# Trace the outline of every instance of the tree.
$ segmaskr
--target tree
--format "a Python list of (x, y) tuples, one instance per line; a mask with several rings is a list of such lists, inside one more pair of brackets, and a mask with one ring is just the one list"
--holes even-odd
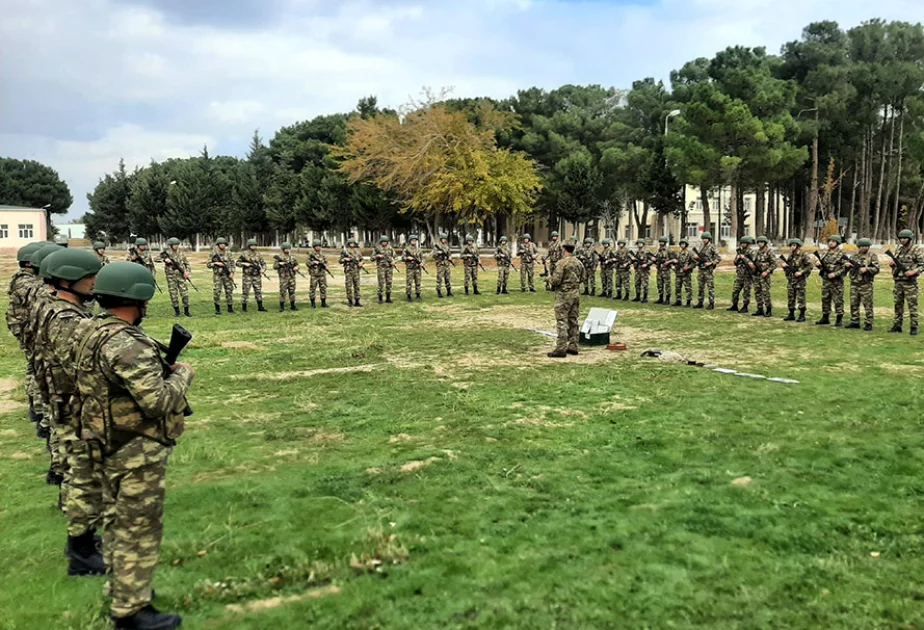
[(0, 204), (47, 209), (48, 234), (51, 234), (51, 214), (66, 214), (73, 202), (73, 197), (66, 183), (61, 180), (58, 173), (52, 168), (33, 160), (19, 160), (11, 158), (0, 158)]
[(199, 156), (174, 162), (173, 181), (168, 183), (165, 210), (157, 219), (158, 232), (167, 236), (190, 240), (197, 235), (216, 236), (227, 221), (232, 201), (232, 185), (225, 171), (233, 171), (238, 161), (232, 157), (212, 158), (205, 146)]
[(131, 220), (129, 209), (133, 179), (138, 172), (127, 174), (125, 167), (124, 160), (120, 158), (118, 170), (103, 177), (91, 193), (86, 194), (90, 211), (84, 218), (87, 238), (110, 243), (128, 241), (131, 233)]

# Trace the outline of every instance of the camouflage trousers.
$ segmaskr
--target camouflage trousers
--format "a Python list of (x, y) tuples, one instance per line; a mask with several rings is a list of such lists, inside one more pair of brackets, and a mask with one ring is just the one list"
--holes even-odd
[(698, 289), (698, 298), (700, 302), (704, 301), (704, 297), (708, 297), (708, 304), (714, 304), (715, 300), (715, 286), (714, 269), (710, 268), (699, 268), (697, 279)]
[(359, 267), (355, 265), (351, 265), (344, 268), (345, 285), (348, 301), (356, 300), (360, 300), (360, 276), (361, 272)]
[(671, 298), (671, 280), (672, 280), (670, 268), (664, 269), (659, 268), (657, 271), (657, 287), (659, 296), (663, 297), (664, 301), (670, 302)]
[(510, 266), (499, 265), (498, 268), (497, 291), (501, 291), (506, 290), (509, 278), (510, 270)]
[[(54, 411), (54, 405), (43, 403), (42, 407), (43, 411), (43, 425), (47, 425), (49, 429), (48, 449), (50, 453), (50, 470), (66, 479), (68, 472), (68, 465), (67, 456), (63, 439), (68, 435), (67, 431), (68, 427), (59, 424)], [(62, 499), (66, 497), (66, 491), (62, 488)], [(62, 500), (62, 507), (65, 502)]]
[(112, 600), (111, 613), (116, 617), (133, 615), (152, 600), (151, 584), (158, 561), (163, 533), (163, 512), (167, 460), (172, 449), (149, 439), (137, 437), (103, 460), (105, 521), (103, 553), (110, 578), (107, 591)]
[(772, 277), (769, 273), (766, 277), (759, 277), (754, 279), (752, 283), (754, 287), (755, 299), (757, 304), (757, 308), (765, 311), (769, 309), (772, 310), (772, 300), (771, 293), (772, 283), (771, 281)]
[(67, 466), (62, 487), (62, 502), (68, 521), (68, 535), (76, 537), (98, 528), (101, 524), (103, 505), (103, 474), (101, 464), (92, 458), (88, 443), (78, 438), (76, 431), (67, 420), (57, 421), (57, 428), (66, 458)]
[(647, 295), (650, 283), (650, 270), (636, 269), (635, 276), (635, 290), (636, 296)]
[(747, 307), (750, 304), (753, 281), (753, 277), (748, 273), (742, 273), (738, 272), (736, 275), (733, 289), (732, 302), (736, 306), (741, 300), (741, 296), (743, 292), (743, 307)]
[(874, 323), (874, 283), (870, 281), (861, 282), (851, 281), (850, 292), (850, 308), (851, 322), (859, 324), (860, 320), (860, 307), (862, 303), (865, 315), (865, 323), (871, 325)]
[(262, 275), (254, 275), (244, 274), (242, 277), (242, 303), (246, 305), (252, 288), (256, 302), (263, 302), (262, 287)]
[(464, 285), (465, 289), (469, 289), (470, 283), (473, 288), (477, 288), (479, 267), (478, 269), (477, 265), (472, 265), (464, 264)]
[(291, 301), (289, 302), (294, 302), (296, 298), (296, 278), (294, 273), (279, 273), (279, 298), (280, 302)]
[[(535, 263), (533, 262), (528, 263), (521, 260), (520, 269), (521, 291), (526, 289), (535, 290), (534, 280), (535, 272)], [(550, 274), (552, 271), (550, 268)]]
[(560, 292), (556, 294), (554, 310), (556, 319), (557, 335), (556, 352), (563, 352), (567, 350), (577, 350), (579, 342), (579, 312), (580, 300), (579, 295), (567, 295)]
[(389, 294), (392, 292), (393, 282), (393, 276), (394, 268), (390, 265), (377, 265), (378, 296), (380, 297), (385, 293)]
[(582, 282), (582, 286), (589, 291), (595, 292), (596, 288), (596, 265), (591, 266), (585, 265), (584, 268), (584, 278)]
[(438, 262), (436, 266), (436, 287), (439, 292), (444, 286), (447, 291), (451, 290), (451, 265), (447, 262)]
[(233, 292), (234, 286), (233, 281), (228, 275), (213, 274), (213, 300), (216, 304), (220, 303), (222, 291), (225, 295), (227, 304), (232, 306), (233, 300)]
[(182, 299), (183, 308), (189, 308), (189, 291), (187, 283), (182, 274), (176, 273), (168, 273), (166, 276), (166, 282), (172, 306), (178, 308)]
[(616, 273), (616, 286), (617, 292), (627, 296), (631, 291), (631, 269), (626, 269), (618, 269)]
[(685, 293), (685, 298), (688, 303), (692, 301), (693, 294), (692, 273), (685, 273), (679, 272), (676, 274), (675, 285), (676, 298), (678, 302), (683, 300), (683, 293)]
[(798, 278), (791, 276), (788, 279), (787, 291), (788, 303), (788, 309), (792, 311), (797, 309), (802, 310), (806, 310), (806, 289), (807, 281), (805, 276)]
[(327, 277), (326, 272), (322, 271), (319, 273), (315, 272), (310, 274), (309, 293), (310, 300), (315, 300), (318, 292), (320, 292), (320, 297), (323, 301), (327, 299)]
[(415, 268), (406, 267), (405, 274), (406, 272), (406, 291), (407, 295), (411, 295), (413, 290), (418, 295), (421, 291), (422, 272), (420, 267)]
[(613, 290), (613, 272), (612, 268), (606, 267), (602, 267), (600, 272), (601, 278), (601, 291), (605, 294), (610, 294)]
[(838, 316), (842, 316), (845, 312), (844, 307), (844, 283), (843, 278), (839, 278), (833, 279), (823, 278), (821, 292), (823, 316), (831, 313), (832, 307), (832, 301), (835, 312)]
[(907, 303), (910, 327), (914, 328), (918, 328), (918, 293), (919, 295), (918, 283), (914, 280), (896, 280), (894, 284), (893, 294), (894, 298), (894, 325), (898, 326), (902, 325), (904, 314), (905, 303)]

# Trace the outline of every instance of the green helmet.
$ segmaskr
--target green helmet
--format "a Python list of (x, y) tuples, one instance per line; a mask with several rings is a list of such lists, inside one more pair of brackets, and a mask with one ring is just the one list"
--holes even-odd
[(474, 236), (470, 234), (468, 235), (466, 235), (465, 240), (466, 243), (470, 242), (474, 242)]
[(135, 246), (147, 246), (148, 244), (147, 240), (139, 237), (140, 238), (136, 238), (135, 242)]
[(89, 251), (81, 250), (62, 249), (50, 255), (43, 261), (48, 277), (75, 282), (83, 278), (97, 274), (102, 266), (97, 256)]
[(625, 239), (619, 239), (617, 244), (620, 245), (625, 245), (627, 244), (627, 240)]
[(358, 247), (358, 242), (354, 238), (350, 238), (347, 242), (347, 245), (357, 245)]
[(558, 237), (560, 236), (558, 231), (554, 231), (551, 233), (551, 237)]
[(658, 239), (659, 241), (659, 243), (663, 243), (665, 244), (669, 242), (669, 238), (665, 236), (663, 236)]
[(228, 243), (227, 239), (223, 237), (218, 237), (220, 238), (216, 239), (215, 244), (216, 246), (221, 245), (227, 245)]
[(448, 238), (448, 234), (444, 233), (440, 233), (439, 235), (439, 239), (442, 240), (447, 240)]
[(701, 238), (705, 240), (707, 239), (709, 240), (713, 240), (713, 236), (711, 232), (706, 231), (702, 233)]
[(769, 243), (769, 239), (765, 236), (762, 235), (757, 237), (756, 242), (759, 243)]
[(612, 243), (612, 240), (608, 238), (604, 238), (606, 239), (603, 239), (602, 243), (604, 246), (613, 244)]
[(593, 239), (590, 237), (585, 237), (583, 241), (584, 244), (593, 243)]
[(570, 237), (569, 240), (571, 243), (577, 243), (578, 239), (576, 235), (574, 235)]
[(32, 254), (45, 245), (46, 243), (37, 242), (28, 244), (20, 248), (17, 252), (17, 261), (22, 262), (29, 263)]
[(505, 236), (501, 236), (503, 237), (500, 237), (500, 241), (503, 242), (507, 242), (508, 240), (509, 239)]
[(803, 241), (797, 238), (793, 238), (788, 241), (789, 246), (795, 245), (800, 247), (803, 246)]
[(247, 247), (256, 246), (257, 246), (257, 240), (252, 238), (250, 240), (249, 238), (246, 244)]
[(531, 240), (531, 236), (528, 232), (521, 237), (525, 240)]
[(872, 245), (872, 240), (869, 238), (860, 238), (858, 241), (858, 247), (871, 247)]
[(288, 242), (283, 242), (280, 247), (280, 249), (284, 250), (288, 250), (291, 249), (291, 244)]
[(317, 239), (314, 239), (312, 243), (312, 247), (321, 247), (322, 245), (322, 241)]
[(842, 237), (838, 235), (832, 235), (828, 237), (827, 241), (830, 242), (834, 242), (838, 244), (839, 245), (843, 242)]
[(743, 244), (752, 244), (754, 243), (754, 239), (749, 236), (745, 236), (741, 238), (740, 243)]
[(380, 238), (379, 242), (381, 243), (384, 242), (390, 242), (390, 238), (386, 235), (382, 235)]
[(636, 241), (636, 245), (645, 245), (646, 243), (647, 242), (643, 239), (639, 239)]
[(64, 249), (59, 245), (51, 243), (47, 243), (32, 251), (29, 261), (32, 266), (33, 267), (38, 269), (45, 259), (54, 252)]
[(178, 246), (180, 245), (180, 241), (179, 239), (175, 237), (170, 237), (167, 242), (168, 246), (174, 246), (174, 245)]
[(97, 241), (93, 243), (93, 250), (106, 249), (106, 245), (105, 243), (100, 241)]
[(408, 240), (410, 241), (419, 240), (419, 238), (417, 234), (412, 234), (408, 236)]
[(679, 240), (679, 245), (689, 245), (689, 243), (687, 239), (685, 238)]
[(904, 229), (899, 232), (898, 238), (906, 238), (910, 239), (914, 238), (914, 235), (911, 229)]
[(154, 279), (149, 270), (144, 266), (128, 262), (116, 262), (105, 266), (98, 273), (94, 290), (94, 294), (125, 298), (130, 300), (147, 301), (153, 297), (155, 290)]

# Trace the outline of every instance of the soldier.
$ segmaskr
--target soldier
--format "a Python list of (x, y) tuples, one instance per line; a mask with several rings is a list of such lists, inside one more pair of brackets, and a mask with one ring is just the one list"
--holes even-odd
[(179, 616), (162, 614), (150, 604), (153, 596), (151, 585), (158, 561), (163, 531), (163, 514), (167, 460), (184, 427), (186, 399), (195, 371), (185, 363), (167, 364), (160, 353), (160, 345), (139, 327), (154, 291), (153, 277), (146, 270), (122, 263), (112, 263), (99, 272), (94, 292), (104, 313), (79, 324), (73, 356), (77, 377), (80, 434), (102, 463), (106, 515), (103, 548), (110, 579), (107, 591), (111, 599), (111, 617), (116, 628), (169, 630), (182, 624)]
[(355, 239), (350, 238), (347, 243), (347, 250), (342, 254), (339, 262), (343, 265), (344, 270), (346, 290), (348, 301), (350, 307), (361, 307), (360, 296), (360, 271), (364, 266), (362, 254), (358, 247), (358, 243)]
[(702, 248), (698, 253), (693, 251), (693, 257), (698, 266), (698, 302), (694, 309), (704, 309), (704, 299), (708, 293), (708, 303), (705, 310), (715, 310), (715, 282), (714, 278), (715, 270), (721, 259), (712, 241), (712, 234), (708, 231), (702, 233)]
[(522, 236), (522, 243), (518, 248), (517, 254), (520, 259), (520, 268), (521, 292), (526, 292), (528, 287), (529, 292), (535, 292), (534, 281), (535, 262), (538, 257), (538, 249), (535, 244), (531, 242), (531, 235), (527, 233)]
[[(806, 289), (807, 279), (811, 273), (813, 266), (809, 256), (801, 249), (803, 242), (799, 239), (795, 238), (788, 241), (791, 253), (788, 259), (783, 261), (782, 266), (787, 277), (788, 315), (783, 321), (789, 321), (806, 322)], [(800, 315), (796, 319), (795, 312), (798, 307)]]
[(675, 257), (675, 262), (673, 266), (675, 271), (675, 279), (676, 299), (674, 306), (683, 306), (682, 295), (683, 291), (686, 295), (686, 307), (691, 307), (693, 290), (692, 285), (692, 271), (695, 264), (692, 257), (692, 253), (689, 250), (689, 243), (687, 239), (679, 240), (680, 250)]
[(309, 294), (311, 304), (311, 308), (316, 308), (316, 295), (320, 291), (321, 307), (328, 308), (327, 301), (327, 274), (330, 273), (326, 258), (322, 251), (322, 241), (315, 239), (312, 243), (312, 250), (309, 254), (308, 263), (310, 281)]
[(563, 246), (563, 258), (556, 267), (556, 272), (547, 278), (548, 285), (557, 292), (554, 307), (557, 326), (557, 343), (555, 349), (546, 355), (551, 358), (563, 358), (569, 355), (578, 355), (579, 329), (580, 287), (586, 267), (574, 257), (575, 246), (569, 243)]
[(30, 421), (36, 424), (37, 432), (41, 426), (41, 407), (37, 405), (34, 369), (30, 354), (24, 343), (22, 334), (24, 325), (30, 317), (30, 310), (26, 303), (27, 297), (31, 291), (40, 281), (30, 261), (31, 255), (43, 246), (43, 243), (31, 243), (17, 250), (18, 269), (13, 275), (8, 289), (9, 301), (6, 317), (6, 321), (8, 328), (18, 343), (27, 361), (25, 388), (29, 403), (29, 413)]
[(266, 266), (263, 257), (257, 250), (257, 239), (249, 239), (246, 244), (247, 249), (239, 255), (237, 262), (243, 268), (242, 287), (242, 300), (241, 307), (243, 312), (247, 312), (247, 301), (252, 287), (259, 312), (267, 312), (263, 305), (262, 288), (262, 278), (265, 273)]
[(445, 286), (447, 297), (453, 297), (451, 290), (451, 268), (454, 264), (451, 259), (451, 251), (448, 241), (448, 235), (442, 232), (439, 236), (439, 242), (433, 246), (432, 255), (436, 262), (436, 271), (437, 275), (436, 290), (438, 298), (443, 298), (442, 287)]
[(759, 236), (756, 240), (758, 245), (758, 249), (753, 258), (753, 268), (756, 275), (753, 280), (757, 309), (753, 316), (772, 317), (772, 299), (771, 295), (772, 275), (777, 268), (776, 257), (769, 245), (769, 239), (765, 236)]
[(851, 329), (860, 329), (860, 307), (861, 301), (865, 312), (865, 323), (863, 330), (872, 332), (874, 320), (874, 280), (880, 269), (878, 257), (870, 251), (872, 241), (868, 238), (861, 238), (858, 242), (859, 251), (855, 256), (846, 258), (845, 265), (849, 272), (851, 281), (850, 300), (851, 322), (844, 328)]
[(575, 257), (585, 266), (585, 272), (583, 284), (584, 289), (583, 294), (586, 295), (595, 296), (596, 292), (596, 271), (598, 260), (598, 254), (595, 248), (593, 239), (589, 237), (585, 237), (582, 247), (576, 252)]
[(508, 242), (507, 236), (502, 236), (496, 250), (494, 257), (496, 261), (498, 270), (497, 290), (496, 294), (508, 294), (507, 286), (512, 260), (512, 254)]
[[(547, 260), (549, 264), (549, 273), (553, 275), (557, 265), (562, 258), (563, 253), (562, 244), (560, 240), (560, 236), (558, 231), (553, 231), (550, 236), (551, 238), (546, 256), (544, 260)], [(551, 290), (551, 288), (547, 286), (547, 290)]]
[(129, 248), (127, 256), (128, 261), (139, 264), (145, 267), (151, 272), (152, 276), (156, 276), (154, 261), (149, 250), (149, 246), (147, 240), (143, 238), (136, 238), (134, 246)]
[(614, 255), (616, 268), (616, 295), (614, 299), (618, 300), (629, 301), (631, 289), (631, 278), (632, 258), (628, 249), (626, 239), (620, 239), (618, 242), (618, 248)]
[(395, 252), (387, 235), (381, 235), (379, 243), (374, 249), (374, 258), (376, 262), (377, 269), (378, 289), (378, 302), (383, 304), (383, 291), (386, 297), (385, 302), (392, 303), (391, 295), (393, 283), (393, 272), (396, 267), (394, 260), (395, 258)]
[(910, 326), (910, 334), (915, 337), (918, 333), (918, 277), (924, 270), (924, 250), (911, 242), (914, 237), (913, 231), (904, 228), (899, 234), (900, 245), (894, 259), (889, 262), (894, 280), (894, 315), (893, 326), (890, 332), (895, 333), (901, 333), (902, 329), (905, 303), (907, 302)]
[[(734, 260), (736, 275), (733, 289), (732, 304), (727, 310), (733, 312), (748, 313), (754, 274), (752, 270), (754, 263), (750, 249), (753, 239), (749, 236), (743, 236), (740, 241)], [(739, 310), (739, 299), (743, 292), (743, 304)]]
[(601, 274), (601, 297), (609, 298), (613, 298), (613, 271), (616, 264), (616, 256), (611, 247), (612, 243), (612, 239), (606, 238), (602, 242), (603, 250), (599, 255)]
[(71, 356), (76, 328), (81, 321), (92, 317), (93, 290), (97, 274), (102, 266), (97, 254), (81, 250), (60, 250), (45, 258), (46, 271), (54, 289), (54, 296), (48, 299), (35, 315), (36, 325), (35, 349), (43, 365), (44, 385), (48, 397), (51, 425), (64, 460), (64, 476), (62, 486), (62, 499), (68, 521), (66, 554), (69, 559), (68, 576), (101, 575), (106, 571), (103, 559), (97, 548), (96, 531), (101, 524), (103, 484), (100, 463), (92, 458), (86, 442), (79, 439), (72, 405), (76, 391), (76, 370)]
[(416, 234), (409, 235), (409, 240), (403, 251), (402, 259), (406, 265), (406, 294), (408, 302), (412, 301), (412, 288), (416, 294), (416, 299), (422, 302), (421, 291), (421, 285), (423, 262), (423, 253), (419, 244), (419, 240)]
[(169, 238), (167, 242), (169, 248), (161, 251), (159, 257), (165, 266), (165, 275), (169, 294), (176, 318), (180, 316), (179, 302), (181, 297), (185, 316), (191, 317), (189, 306), (189, 292), (187, 283), (191, 270), (186, 254), (179, 251), (180, 240), (176, 238)]
[(832, 301), (837, 316), (835, 326), (841, 328), (844, 314), (844, 279), (845, 271), (844, 264), (846, 256), (839, 248), (843, 239), (838, 235), (833, 235), (828, 238), (828, 249), (824, 256), (820, 256), (816, 253), (815, 266), (821, 270), (822, 278), (822, 318), (816, 322), (816, 325), (830, 325), (830, 314), (832, 307)]
[(235, 264), (227, 250), (228, 241), (221, 236), (216, 241), (210, 260), (207, 265), (213, 272), (213, 299), (216, 315), (221, 315), (220, 304), (221, 293), (223, 289), (226, 297), (227, 312), (233, 315), (233, 289), (237, 287), (234, 281), (235, 269)]
[(635, 269), (635, 298), (631, 301), (635, 302), (648, 303), (648, 297), (650, 278), (650, 272), (653, 261), (652, 256), (646, 249), (646, 243), (642, 238), (636, 242), (637, 250), (633, 259), (633, 265)]
[(480, 254), (473, 235), (469, 234), (465, 236), (465, 244), (460, 255), (463, 262), (464, 274), (465, 295), (469, 295), (469, 283), (471, 283), (474, 295), (480, 295), (478, 288), (478, 272), (480, 261)]
[(279, 280), (279, 296), (280, 312), (284, 312), (286, 300), (289, 300), (291, 311), (298, 311), (296, 300), (296, 274), (299, 269), (297, 258), (291, 254), (291, 244), (287, 242), (283, 242), (280, 248), (283, 254), (274, 256), (274, 261), (273, 268), (277, 271)]
[(106, 243), (99, 241), (93, 242), (93, 248), (96, 254), (99, 259), (102, 267), (111, 262), (109, 258), (106, 254)]
[(659, 238), (659, 250), (654, 254), (656, 273), (656, 280), (659, 297), (656, 304), (670, 305), (671, 301), (671, 269), (676, 261), (672, 251), (670, 250), (668, 237), (664, 236)]

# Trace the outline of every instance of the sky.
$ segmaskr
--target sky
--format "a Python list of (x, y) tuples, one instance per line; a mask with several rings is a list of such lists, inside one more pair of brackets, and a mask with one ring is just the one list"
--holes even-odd
[(453, 87), (452, 95), (505, 97), (532, 86), (554, 89), (564, 84), (598, 84), (626, 88), (635, 80), (650, 76), (667, 81), (671, 70), (731, 45), (762, 46), (775, 53), (812, 21), (833, 19), (846, 28), (872, 18), (924, 22), (924, 0), (459, 0), (0, 0), (0, 155), (40, 161), (56, 169), (75, 195), (69, 218), (80, 218), (88, 209), (86, 196), (105, 173), (115, 170), (121, 157), (129, 168), (168, 158), (195, 155), (207, 144), (211, 154), (243, 155), (255, 128), (267, 141), (279, 127), (322, 114), (351, 111), (362, 96), (377, 95), (380, 106), (397, 107), (420, 95), (423, 88)]

